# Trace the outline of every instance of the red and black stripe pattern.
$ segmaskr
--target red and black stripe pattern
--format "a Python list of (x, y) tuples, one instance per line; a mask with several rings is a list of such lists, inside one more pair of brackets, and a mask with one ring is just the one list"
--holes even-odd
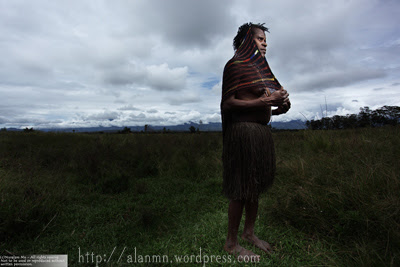
[(222, 93), (222, 101), (223, 101), (238, 90), (242, 90), (251, 87), (263, 87), (270, 90), (266, 93), (271, 93), (276, 90), (280, 89), (281, 85), (280, 84), (271, 71), (266, 58), (262, 56), (253, 39), (251, 28), (249, 28), (245, 38), (240, 46), (231, 60), (229, 60), (225, 66), (223, 78)]
[[(224, 70), (222, 88), (222, 95), (221, 106), (226, 99), (240, 90), (246, 90), (254, 88), (264, 88), (269, 96), (272, 92), (281, 88), (280, 84), (271, 71), (267, 61), (262, 55), (258, 49), (253, 37), (251, 28), (250, 27), (240, 47), (236, 51), (232, 59), (229, 60), (225, 66)], [(222, 117), (223, 127), (228, 122), (229, 114), (222, 112)]]

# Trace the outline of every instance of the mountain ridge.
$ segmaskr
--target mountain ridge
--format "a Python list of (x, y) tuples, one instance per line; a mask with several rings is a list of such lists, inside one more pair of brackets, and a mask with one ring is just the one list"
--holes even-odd
[[(107, 127), (103, 126), (93, 127), (78, 127), (74, 128), (70, 127), (66, 128), (43, 128), (33, 129), (45, 132), (112, 132), (118, 132), (128, 128), (133, 132), (145, 132), (143, 131), (152, 132), (168, 131), (175, 132), (185, 132), (190, 131), (190, 128), (193, 127), (197, 130), (202, 131), (208, 131), (215, 132), (222, 131), (222, 123), (218, 122), (202, 123), (198, 123), (190, 121), (183, 124), (175, 125), (168, 125), (164, 126), (160, 125), (135, 126), (111, 126)], [(270, 123), (273, 129), (288, 130), (306, 129), (305, 123), (301, 120), (292, 120), (287, 122), (272, 122)], [(7, 128), (6, 131), (22, 131), (25, 129), (11, 128)]]

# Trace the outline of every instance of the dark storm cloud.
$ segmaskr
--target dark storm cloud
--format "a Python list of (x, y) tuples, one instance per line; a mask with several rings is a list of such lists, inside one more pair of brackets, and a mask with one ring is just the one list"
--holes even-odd
[(166, 100), (170, 105), (178, 106), (184, 104), (193, 103), (197, 103), (202, 101), (202, 99), (197, 95), (190, 94), (188, 95), (167, 97)]
[(103, 111), (105, 112), (90, 115), (85, 117), (84, 120), (95, 121), (101, 121), (108, 120), (110, 121), (118, 119), (120, 115), (119, 113), (115, 112)]
[(164, 64), (147, 66), (137, 66), (135, 65), (127, 66), (117, 69), (105, 74), (105, 82), (115, 86), (134, 84), (134, 85), (147, 86), (153, 89), (163, 91), (179, 91), (185, 87), (188, 71), (187, 67), (171, 68), (165, 62)]
[(125, 111), (134, 111), (139, 110), (139, 109), (135, 107), (131, 104), (129, 105), (127, 105), (123, 107), (118, 108), (118, 110)]
[(320, 72), (314, 73), (314, 75), (306, 76), (306, 80), (302, 77), (298, 79), (294, 79), (293, 83), (296, 89), (309, 91), (316, 90), (321, 90), (330, 88), (335, 87), (342, 87), (347, 86), (363, 81), (381, 78), (385, 76), (385, 72), (380, 70), (371, 70), (361, 69), (357, 70), (356, 69), (347, 71), (341, 70), (334, 71)]
[[(129, 12), (136, 15), (135, 23), (131, 27), (135, 33), (139, 29), (144, 34), (161, 34), (162, 38), (168, 43), (181, 49), (200, 48), (204, 48), (210, 45), (214, 36), (224, 35), (227, 29), (232, 26), (234, 18), (230, 12), (232, 2), (227, 0), (217, 1), (212, 0), (192, 1), (171, 0), (167, 1), (160, 0), (156, 1), (129, 2)], [(154, 51), (161, 54), (164, 51)]]
[(5, 123), (9, 122), (9, 120), (3, 117), (0, 117), (0, 124), (5, 124)]

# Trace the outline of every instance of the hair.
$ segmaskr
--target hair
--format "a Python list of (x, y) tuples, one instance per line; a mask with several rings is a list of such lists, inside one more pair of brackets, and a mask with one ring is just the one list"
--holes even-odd
[(234, 38), (233, 41), (233, 47), (235, 51), (238, 49), (242, 42), (249, 28), (252, 28), (252, 32), (254, 35), (254, 29), (256, 28), (260, 29), (265, 32), (269, 32), (269, 30), (267, 27), (263, 26), (266, 23), (259, 24), (261, 23), (255, 24), (254, 24), (251, 22), (243, 24), (239, 28), (237, 34)]

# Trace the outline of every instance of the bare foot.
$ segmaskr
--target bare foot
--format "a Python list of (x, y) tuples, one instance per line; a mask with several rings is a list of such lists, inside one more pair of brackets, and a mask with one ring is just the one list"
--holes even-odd
[(233, 246), (229, 246), (226, 244), (225, 243), (224, 250), (226, 251), (230, 254), (236, 256), (239, 263), (240, 262), (244, 261), (245, 262), (259, 262), (260, 260), (260, 256), (254, 253), (253, 252), (242, 247), (238, 244)]
[(272, 247), (271, 247), (269, 243), (265, 241), (260, 239), (256, 236), (254, 234), (252, 235), (248, 235), (242, 234), (241, 238), (246, 241), (252, 244), (258, 248), (269, 254), (273, 253)]

